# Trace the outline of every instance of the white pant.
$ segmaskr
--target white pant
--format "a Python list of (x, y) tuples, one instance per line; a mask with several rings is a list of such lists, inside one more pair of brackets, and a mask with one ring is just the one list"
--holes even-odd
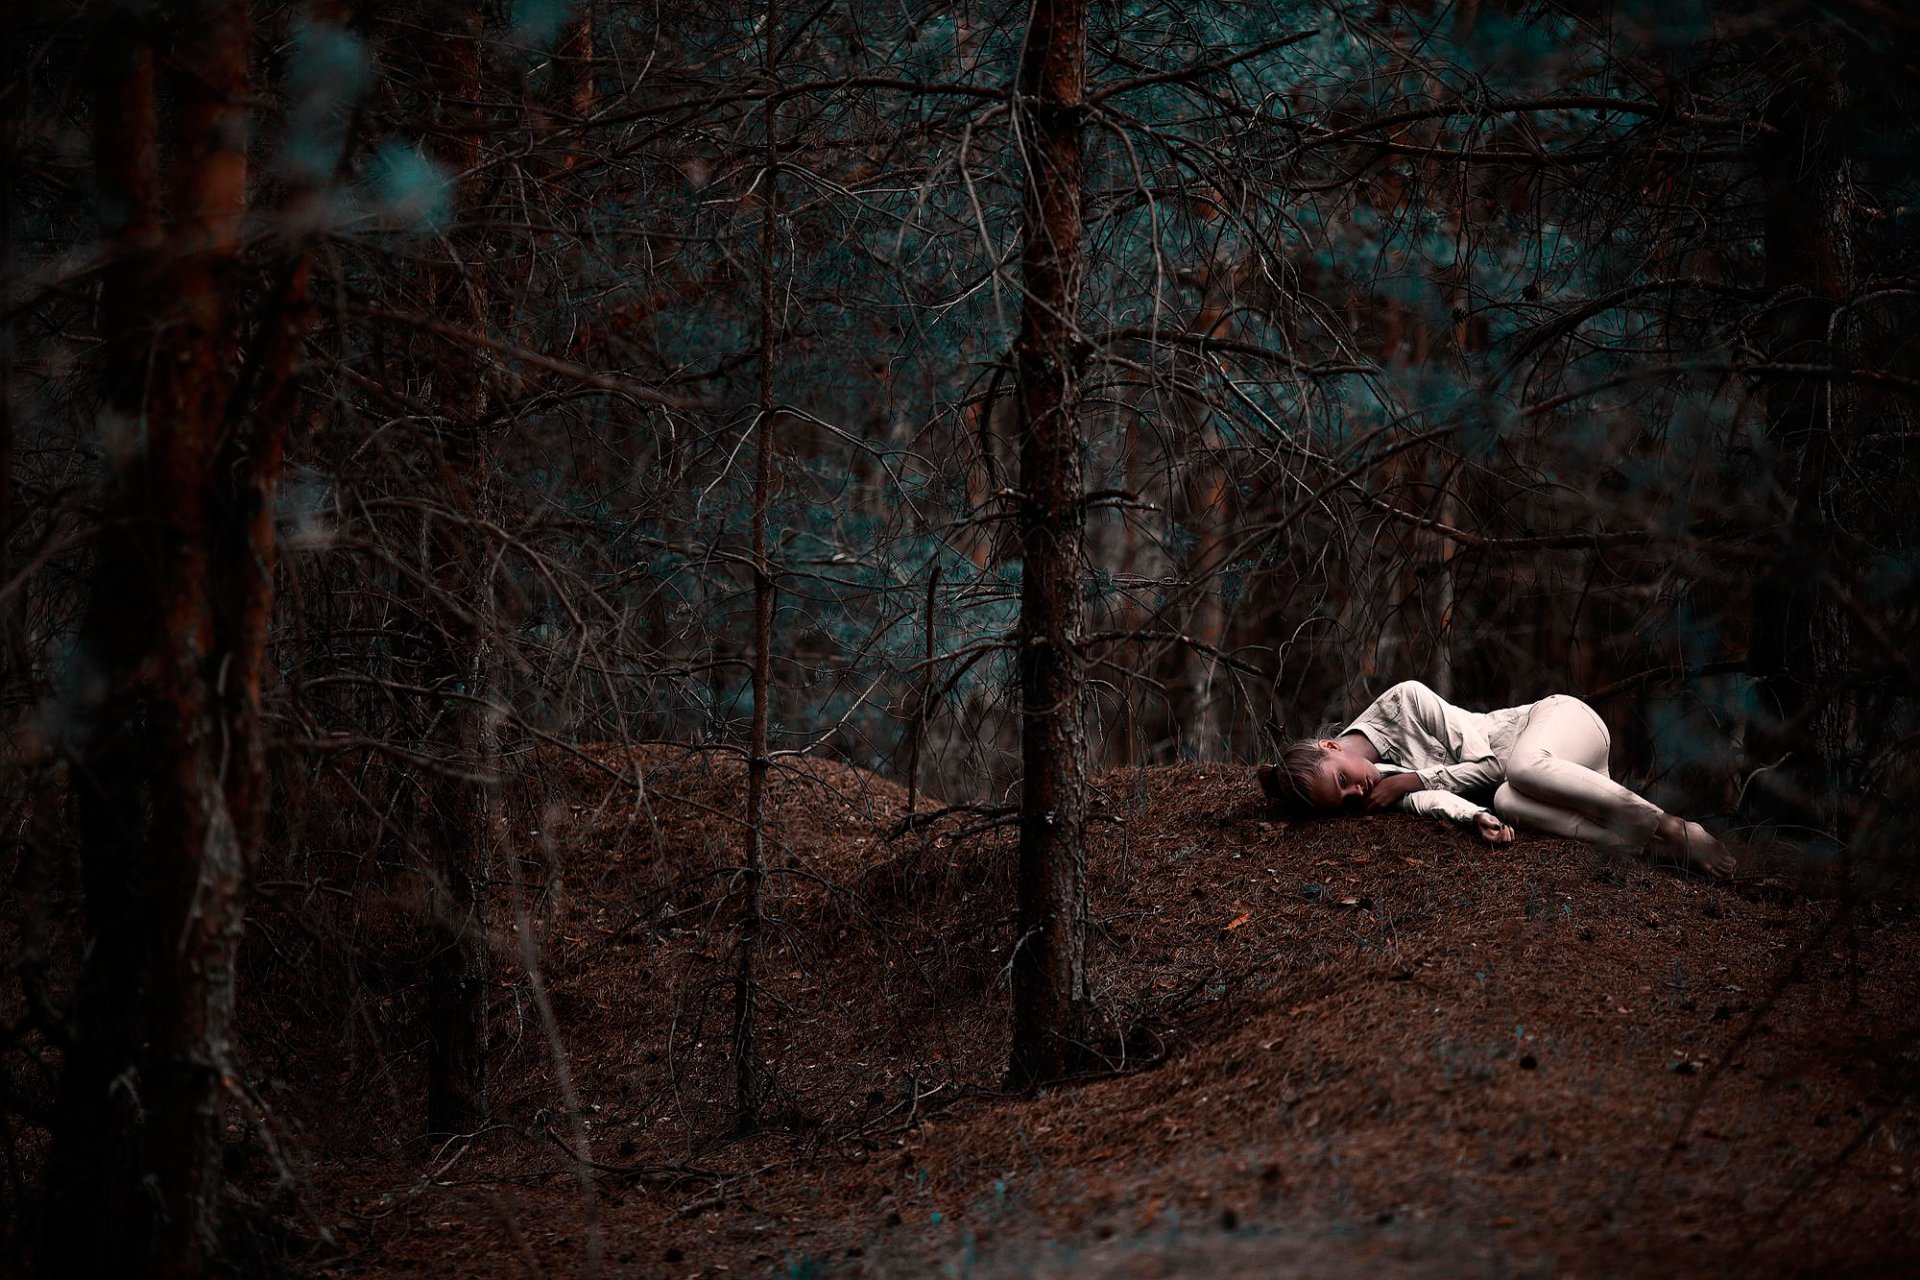
[(1586, 703), (1567, 695), (1553, 695), (1534, 704), (1506, 763), (1506, 779), (1494, 796), (1493, 809), (1505, 821), (1523, 829), (1624, 849), (1644, 849), (1652, 840), (1665, 812), (1607, 776), (1610, 739), (1604, 723)]

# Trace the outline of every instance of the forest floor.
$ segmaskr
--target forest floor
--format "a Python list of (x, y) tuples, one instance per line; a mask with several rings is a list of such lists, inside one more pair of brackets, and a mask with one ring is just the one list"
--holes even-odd
[[(255, 1065), (284, 1075), (281, 1126), (297, 1140), (310, 1268), (339, 1276), (1342, 1276), (1881, 1275), (1920, 1269), (1920, 942), (1910, 892), (1892, 885), (1837, 891), (1837, 874), (1750, 858), (1732, 886), (1545, 838), (1494, 851), (1439, 823), (1397, 815), (1289, 825), (1265, 811), (1244, 768), (1194, 766), (1120, 771), (1101, 778), (1091, 857), (1093, 1023), (1085, 1077), (1032, 1097), (1002, 1094), (1013, 852), (1011, 829), (972, 813), (890, 840), (907, 802), (901, 788), (845, 766), (800, 763), (775, 777), (769, 942), (760, 958), (760, 1129), (734, 1136), (731, 925), (721, 890), (739, 856), (740, 765), (713, 754), (609, 748), (558, 760), (540, 829), (514, 833), (501, 954), (494, 1126), (469, 1142), (405, 1137), (418, 1094), (347, 1025), (327, 1044), (284, 1042)], [(274, 1164), (256, 1146), (242, 1161), (264, 1185)]]

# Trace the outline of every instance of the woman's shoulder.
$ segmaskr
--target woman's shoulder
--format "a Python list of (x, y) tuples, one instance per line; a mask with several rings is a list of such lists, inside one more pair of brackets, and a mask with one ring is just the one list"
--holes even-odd
[(1391, 686), (1378, 695), (1353, 724), (1353, 728), (1365, 732), (1380, 746), (1383, 734), (1397, 739), (1411, 733), (1438, 734), (1454, 709), (1425, 684), (1417, 680), (1406, 680)]
[(1446, 708), (1451, 705), (1425, 683), (1415, 678), (1396, 683), (1379, 696), (1376, 702), (1392, 701), (1404, 704)]

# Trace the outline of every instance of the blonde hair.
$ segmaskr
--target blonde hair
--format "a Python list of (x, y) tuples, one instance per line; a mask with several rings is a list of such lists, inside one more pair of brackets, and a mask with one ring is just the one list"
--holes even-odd
[(1310, 798), (1310, 788), (1326, 755), (1318, 739), (1305, 738), (1292, 741), (1281, 750), (1278, 764), (1259, 766), (1257, 776), (1263, 791), (1271, 799), (1297, 816), (1304, 816), (1324, 812)]

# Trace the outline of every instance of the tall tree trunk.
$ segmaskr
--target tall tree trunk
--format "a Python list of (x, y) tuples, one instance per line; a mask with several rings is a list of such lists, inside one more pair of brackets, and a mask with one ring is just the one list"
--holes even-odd
[[(220, 507), (214, 565), (222, 652), (230, 655), (221, 689), (232, 764), (227, 788), (235, 828), (244, 849), (256, 849), (264, 838), (268, 779), (260, 718), (267, 642), (274, 604), (278, 554), (274, 504), (297, 398), (301, 351), (314, 315), (311, 294), (314, 227), (319, 226), (327, 171), (318, 166), (296, 168), (279, 218), (281, 239), (270, 293), (263, 306), (227, 412), (230, 423), (217, 463)], [(305, 7), (308, 19), (344, 29), (350, 15), (345, 0), (309, 0)]]
[[(10, 546), (17, 520), (14, 496), (15, 423), (16, 310), (11, 307), (0, 321), (0, 581), (12, 580)], [(20, 106), (0, 114), (0, 262), (10, 271), (15, 260), (15, 230), (20, 200), (21, 144)], [(19, 684), (31, 690), (35, 676), (18, 603), (0, 600), (0, 696), (14, 697), (10, 686)], [(24, 80), (27, 15), (10, 7), (0, 21), (0, 78), (17, 93)]]
[[(1171, 488), (1169, 507), (1178, 524), (1176, 543), (1180, 548), (1177, 573), (1188, 593), (1184, 616), (1166, 621), (1199, 644), (1181, 644), (1169, 652), (1169, 689), (1173, 697), (1171, 716), (1176, 761), (1219, 759), (1221, 732), (1221, 694), (1214, 684), (1221, 668), (1216, 653), (1226, 639), (1227, 611), (1222, 579), (1228, 568), (1224, 558), (1232, 486), (1222, 455), (1210, 405), (1199, 395), (1183, 394), (1176, 399), (1185, 429), (1185, 455), (1169, 461), (1180, 473)], [(1192, 328), (1206, 339), (1232, 337), (1231, 315), (1240, 282), (1236, 271), (1220, 265), (1206, 273), (1204, 300)], [(1225, 357), (1201, 353), (1194, 363), (1211, 362), (1221, 377), (1232, 377)], [(1204, 381), (1206, 373), (1197, 367), (1193, 374), (1196, 385)]]
[[(778, 332), (773, 262), (778, 225), (778, 179), (777, 100), (769, 94), (763, 110), (762, 220), (760, 230), (759, 296), (761, 353), (756, 428), (756, 458), (750, 521), (750, 553), (753, 568), (752, 707), (748, 764), (746, 869), (743, 887), (743, 914), (736, 958), (733, 1052), (736, 1076), (737, 1125), (743, 1132), (754, 1128), (762, 1092), (756, 1041), (756, 964), (763, 925), (766, 829), (765, 801), (770, 749), (769, 726), (771, 635), (776, 590), (767, 555), (767, 518), (773, 483), (775, 358)], [(769, 0), (765, 11), (763, 76), (772, 83), (779, 14), (776, 0)]]
[[(1430, 625), (1432, 639), (1428, 669), (1430, 687), (1444, 699), (1451, 700), (1455, 692), (1455, 650), (1453, 632), (1458, 595), (1457, 568), (1458, 542), (1437, 532), (1426, 540), (1432, 548)], [(1444, 454), (1426, 458), (1430, 482), (1440, 489), (1432, 517), (1449, 526), (1456, 526), (1461, 518), (1457, 488), (1459, 472), (1458, 462)], [(1465, 380), (1485, 376), (1477, 358), (1487, 349), (1488, 331), (1484, 321), (1461, 319), (1454, 326), (1454, 352)], [(1434, 341), (1431, 327), (1423, 320), (1417, 323), (1413, 334), (1412, 362), (1423, 367), (1429, 360)], [(1454, 299), (1455, 315), (1465, 314), (1471, 297), (1463, 288)], [(1470, 27), (1475, 15), (1468, 11), (1456, 20)], [(1464, 221), (1467, 211), (1463, 208), (1459, 216)]]
[[(1442, 534), (1434, 536), (1437, 564), (1434, 570), (1433, 603), (1431, 612), (1433, 633), (1428, 684), (1441, 698), (1450, 700), (1454, 695), (1454, 653), (1452, 634), (1457, 599), (1456, 560), (1458, 545), (1453, 539)], [(1436, 519), (1451, 525), (1459, 519), (1459, 503), (1453, 491), (1451, 478), (1444, 471), (1440, 484), (1446, 486), (1437, 505)]]
[(214, 1246), (224, 1099), (231, 1067), (234, 961), (243, 913), (247, 849), (232, 810), (260, 795), (254, 753), (234, 757), (223, 691), (231, 674), (259, 671), (260, 651), (235, 651), (237, 608), (220, 568), (229, 558), (228, 537), (254, 531), (227, 518), (235, 503), (217, 463), (234, 401), (234, 279), (246, 189), (248, 11), (242, 0), (208, 0), (176, 11), (180, 80), (171, 141), (173, 227), (163, 227), (152, 31), (142, 14), (112, 13), (103, 25), (95, 126), (104, 233), (116, 256), (103, 284), (101, 312), (109, 525), (97, 543), (93, 590), (81, 630), (89, 686), (76, 770), (92, 946), (79, 984), (48, 1170), (44, 1272), (65, 1275), (200, 1275)]
[[(1757, 763), (1768, 766), (1747, 790), (1752, 817), (1808, 824), (1837, 835), (1838, 801), (1858, 729), (1851, 699), (1837, 687), (1852, 648), (1848, 619), (1825, 584), (1836, 560), (1836, 533), (1848, 517), (1841, 465), (1852, 434), (1853, 395), (1837, 378), (1817, 375), (1776, 378), (1766, 385), (1768, 443), (1792, 509), (1779, 561), (1756, 588), (1749, 662), (1760, 683), (1763, 716), (1751, 743)], [(1769, 357), (1775, 362), (1826, 367), (1843, 364), (1849, 338), (1842, 308), (1850, 296), (1854, 274), (1850, 221), (1853, 199), (1839, 42), (1809, 30), (1810, 55), (1778, 90), (1770, 117), (1775, 132), (1760, 144), (1759, 168), (1763, 186), (1767, 284), (1774, 313)]]
[[(429, 514), (427, 546), (438, 601), (425, 621), (429, 740), (443, 768), (430, 780), (426, 836), (435, 892), (428, 1002), (427, 1128), (432, 1133), (463, 1133), (477, 1129), (487, 1113), (488, 1036), (487, 999), (492, 979), (488, 916), (493, 817), (490, 771), (494, 763), (488, 629), (492, 623), (489, 563), (478, 525), (488, 515), (489, 465), (482, 435), (489, 399), (483, 362), (467, 347), (446, 342), (435, 351), (433, 383), (446, 423), (438, 442), (450, 511)], [(485, 283), (473, 257), (463, 261), (460, 250), (475, 238), (460, 222), (475, 214), (479, 149), (477, 103), (480, 97), (484, 9), (469, 0), (437, 0), (426, 7), (430, 37), (424, 51), (437, 128), (429, 149), (455, 180), (457, 225), (446, 236), (453, 253), (426, 273), (431, 314), (456, 319), (478, 335), (487, 327)]]
[[(134, 682), (159, 612), (152, 531), (123, 518), (107, 522), (95, 538), (94, 582), (80, 644), (98, 688), (74, 781), (78, 794), (90, 945), (73, 999), (58, 1108), (47, 1165), (42, 1275), (102, 1276), (143, 1267), (153, 1223), (141, 1186), (139, 1109), (134, 1091), (112, 1083), (136, 1072), (146, 974), (140, 939), (126, 927), (145, 918), (145, 693)], [(103, 22), (95, 59), (95, 151), (103, 241), (113, 256), (103, 272), (99, 308), (102, 351), (100, 415), (108, 465), (104, 510), (132, 515), (147, 459), (136, 453), (147, 403), (153, 316), (146, 309), (158, 295), (161, 235), (153, 35), (144, 18), (115, 13)]]
[(1010, 1080), (1024, 1087), (1059, 1078), (1068, 1069), (1077, 1001), (1084, 990), (1084, 930), (1086, 910), (1084, 670), (1082, 577), (1083, 513), (1078, 404), (1082, 349), (1077, 317), (1084, 272), (1082, 131), (1088, 0), (1033, 0), (1016, 90), (1016, 117), (1025, 177), (1022, 320), (1014, 351), (1020, 434), (1019, 533), (1023, 563), (1019, 641), (1022, 768), (1016, 944), (1012, 964), (1013, 1039)]

